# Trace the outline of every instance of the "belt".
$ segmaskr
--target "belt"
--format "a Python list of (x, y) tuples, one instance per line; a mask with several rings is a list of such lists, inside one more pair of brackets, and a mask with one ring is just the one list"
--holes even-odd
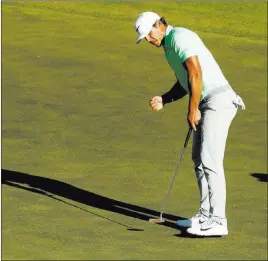
[[(199, 109), (201, 110), (204, 105), (214, 96), (220, 93), (224, 92), (228, 90), (232, 90), (232, 87), (228, 84), (219, 87), (215, 89), (214, 89), (202, 99), (199, 105)], [(242, 99), (239, 95), (235, 94), (235, 96), (233, 100), (233, 103), (236, 107), (241, 106), (242, 108), (243, 111), (244, 109), (245, 111), (246, 107)]]
[(224, 85), (214, 89), (205, 96), (201, 101), (199, 105), (199, 107), (203, 106), (206, 103), (214, 96), (218, 94), (232, 89), (230, 85), (229, 84), (225, 84), (227, 85)]

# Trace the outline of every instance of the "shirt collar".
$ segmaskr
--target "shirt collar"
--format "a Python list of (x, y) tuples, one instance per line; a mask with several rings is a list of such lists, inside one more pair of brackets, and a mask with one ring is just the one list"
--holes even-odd
[(167, 27), (165, 36), (163, 40), (164, 40), (163, 45), (162, 46), (165, 51), (166, 51), (165, 44), (166, 39), (168, 35), (169, 35), (173, 28), (173, 26), (168, 25)]
[(167, 37), (173, 28), (173, 26), (168, 25), (166, 31), (166, 35)]

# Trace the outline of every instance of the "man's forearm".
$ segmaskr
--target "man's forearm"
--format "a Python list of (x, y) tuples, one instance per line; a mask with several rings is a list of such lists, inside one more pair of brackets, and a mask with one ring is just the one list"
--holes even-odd
[(201, 97), (202, 89), (202, 75), (198, 73), (194, 74), (189, 76), (190, 90), (190, 101), (189, 108), (190, 112), (192, 110), (198, 109)]
[(179, 83), (180, 82), (176, 82), (170, 90), (166, 93), (161, 96), (163, 101), (163, 105), (173, 102), (184, 97), (187, 93), (181, 86)]

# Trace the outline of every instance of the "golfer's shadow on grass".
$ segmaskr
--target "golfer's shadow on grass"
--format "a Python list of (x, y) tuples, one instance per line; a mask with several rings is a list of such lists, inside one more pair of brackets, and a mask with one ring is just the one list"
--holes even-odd
[(266, 173), (267, 174), (263, 173), (251, 173), (250, 175), (258, 180), (258, 181), (263, 182), (268, 182), (268, 174)]
[[(159, 217), (160, 213), (154, 210), (126, 203), (102, 196), (76, 187), (61, 181), (14, 171), (2, 169), (2, 184), (14, 187), (47, 196), (64, 203), (95, 215), (128, 228), (128, 230), (139, 230), (94, 213), (90, 211), (67, 202), (60, 198), (63, 198), (89, 206), (117, 213), (141, 220), (147, 221), (153, 217)], [(173, 221), (185, 218), (168, 214), (164, 214), (163, 217), (167, 220), (159, 225), (167, 226), (175, 229), (179, 229)]]

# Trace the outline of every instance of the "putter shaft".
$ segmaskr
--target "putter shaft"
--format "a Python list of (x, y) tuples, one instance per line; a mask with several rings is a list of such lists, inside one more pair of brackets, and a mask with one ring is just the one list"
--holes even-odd
[(185, 149), (186, 149), (188, 142), (192, 132), (192, 128), (190, 127), (187, 134), (183, 148), (177, 165), (173, 176), (170, 184), (169, 187), (168, 191), (164, 200), (162, 204), (160, 215), (160, 220), (163, 220), (163, 213), (165, 208), (167, 204), (167, 201), (169, 197), (171, 190), (172, 186), (174, 182), (179, 169), (179, 167), (181, 163)]

